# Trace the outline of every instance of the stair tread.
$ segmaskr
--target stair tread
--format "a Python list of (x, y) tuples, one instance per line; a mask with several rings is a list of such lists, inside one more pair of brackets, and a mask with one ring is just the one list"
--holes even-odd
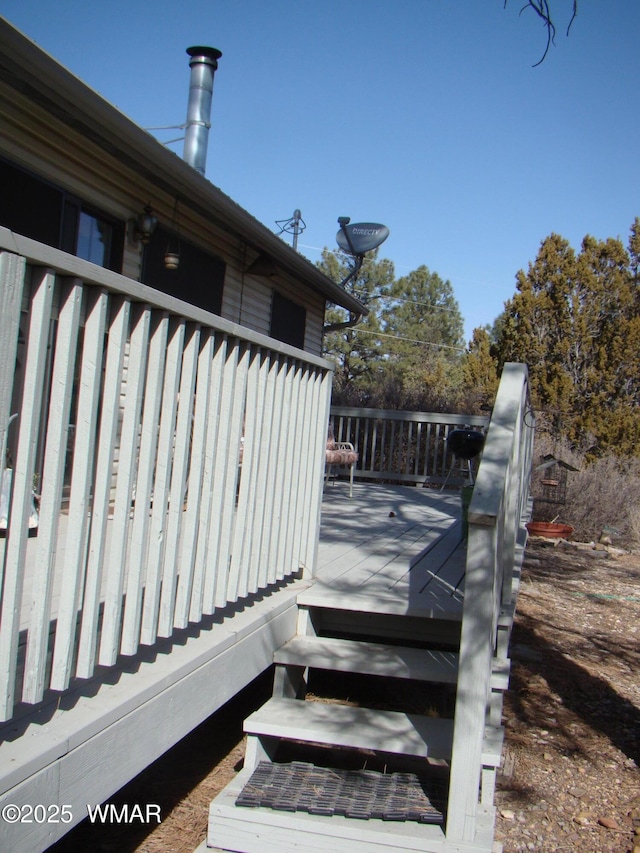
[(298, 635), (274, 653), (275, 664), (305, 665), (314, 668), (426, 681), (436, 681), (442, 683), (456, 683), (459, 657), (457, 653), (326, 637), (306, 636)]
[[(455, 652), (444, 651), (329, 637), (297, 635), (274, 653), (274, 663), (278, 665), (296, 665), (320, 669), (451, 684), (457, 682), (459, 655)], [(509, 677), (510, 663), (508, 659), (493, 661), (492, 686), (496, 689), (507, 689)]]
[(272, 698), (244, 721), (244, 729), (248, 734), (277, 737), (294, 740), (346, 747), (369, 749), (385, 752), (419, 757), (450, 758), (453, 727), (453, 720), (392, 711), (379, 710), (320, 702)]
[(421, 619), (443, 619), (458, 622), (462, 619), (463, 602), (461, 594), (452, 595), (450, 590), (433, 588), (428, 594), (421, 595), (418, 590), (412, 590), (407, 582), (401, 590), (398, 585), (391, 585), (387, 588), (373, 588), (364, 584), (359, 588), (349, 586), (348, 595), (339, 588), (316, 580), (309, 588), (298, 595), (297, 601), (299, 606), (310, 608), (318, 608), (369, 613), (389, 617), (413, 617)]
[[(249, 735), (271, 737), (357, 749), (367, 749), (414, 757), (451, 759), (453, 720), (442, 718), (321, 702), (272, 698), (245, 720), (244, 731)], [(482, 761), (485, 766), (499, 766), (503, 737), (503, 727), (485, 726)]]

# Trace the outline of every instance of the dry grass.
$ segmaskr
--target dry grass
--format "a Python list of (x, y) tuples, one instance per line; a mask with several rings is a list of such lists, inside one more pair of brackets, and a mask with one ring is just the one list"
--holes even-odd
[[(551, 454), (580, 470), (568, 473), (566, 504), (560, 505), (534, 503), (534, 520), (549, 520), (558, 514), (561, 521), (574, 527), (576, 540), (597, 542), (603, 534), (611, 539), (612, 544), (633, 550), (640, 547), (640, 511), (638, 498), (640, 494), (640, 460), (621, 459), (610, 454), (589, 463), (584, 456), (572, 450), (566, 442), (555, 441), (547, 434), (537, 435), (534, 452), (534, 468), (544, 455)], [(542, 475), (534, 473), (532, 492), (535, 496), (537, 492), (537, 480)]]

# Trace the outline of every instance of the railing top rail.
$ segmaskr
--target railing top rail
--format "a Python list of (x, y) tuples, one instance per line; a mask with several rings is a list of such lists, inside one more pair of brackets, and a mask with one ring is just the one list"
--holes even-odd
[(485, 443), (469, 510), (469, 520), (480, 524), (495, 525), (504, 507), (505, 491), (515, 442), (519, 433), (518, 424), (524, 424), (524, 416), (531, 407), (528, 384), (528, 372), (525, 364), (507, 363), (504, 368)]
[(331, 411), (332, 415), (349, 417), (372, 418), (391, 420), (419, 422), (444, 423), (460, 425), (486, 426), (489, 421), (489, 417), (480, 415), (459, 414), (435, 412), (424, 412), (404, 410), (396, 410), (356, 407), (332, 406)]
[(297, 359), (303, 360), (324, 369), (333, 371), (334, 365), (331, 361), (291, 346), (228, 320), (129, 278), (19, 234), (0, 225), (0, 251), (7, 251), (24, 257), (29, 264), (49, 268), (62, 275), (78, 278), (88, 285), (102, 287), (129, 297), (134, 301), (144, 303), (199, 324)]

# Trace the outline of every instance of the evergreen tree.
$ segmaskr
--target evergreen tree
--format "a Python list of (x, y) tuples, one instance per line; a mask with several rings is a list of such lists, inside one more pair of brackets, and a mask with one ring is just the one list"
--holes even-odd
[(505, 306), (505, 311), (498, 325), (499, 335), (496, 347), (500, 365), (507, 361), (522, 361), (529, 364), (534, 401), (549, 429), (596, 453), (611, 448), (622, 454), (640, 454), (640, 299), (638, 287), (638, 258), (640, 222), (636, 219), (631, 234), (628, 252), (618, 239), (600, 241), (587, 235), (583, 242), (578, 256), (565, 239), (553, 234), (542, 242), (536, 261), (517, 275), (517, 293)]
[(499, 380), (496, 361), (492, 354), (492, 342), (489, 329), (485, 327), (473, 329), (473, 336), (462, 364), (462, 375), (467, 394), (467, 404), (464, 410), (479, 414), (483, 407), (492, 405), (498, 388)]
[(391, 288), (382, 313), (382, 321), (387, 340), (389, 358), (385, 366), (387, 386), (393, 385), (402, 392), (406, 407), (454, 408), (463, 382), (460, 370), (463, 350), (463, 321), (450, 282), (442, 280), (438, 274), (430, 271), (427, 266), (423, 265), (407, 275), (398, 279)]

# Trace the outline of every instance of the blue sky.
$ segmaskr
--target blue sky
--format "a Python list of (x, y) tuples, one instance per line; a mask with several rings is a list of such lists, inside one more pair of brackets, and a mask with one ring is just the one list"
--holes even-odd
[[(635, 0), (582, 1), (568, 39), (565, 35), (572, 0), (552, 0), (559, 34), (543, 65), (532, 67), (544, 51), (546, 32), (531, 10), (519, 15), (523, 0), (485, 0), (366, 0), (110, 0), (109, 4), (74, 0), (3, 0), (1, 14), (142, 128), (179, 124), (185, 120), (189, 70), (185, 49), (192, 44), (212, 45), (223, 52), (215, 82), (206, 177), (270, 228), (299, 208), (307, 225), (298, 248), (315, 263), (324, 245), (334, 249), (338, 215), (386, 224), (392, 233), (380, 250), (403, 276), (423, 263), (451, 283), (464, 319), (467, 338), (474, 327), (493, 322), (515, 290), (515, 274), (534, 260), (543, 237), (556, 231), (578, 248), (584, 235), (628, 238), (630, 226), (640, 211), (640, 170), (637, 165), (640, 136), (640, 4)], [(155, 133), (163, 142), (180, 133)], [(182, 154), (181, 142), (171, 148)]]

